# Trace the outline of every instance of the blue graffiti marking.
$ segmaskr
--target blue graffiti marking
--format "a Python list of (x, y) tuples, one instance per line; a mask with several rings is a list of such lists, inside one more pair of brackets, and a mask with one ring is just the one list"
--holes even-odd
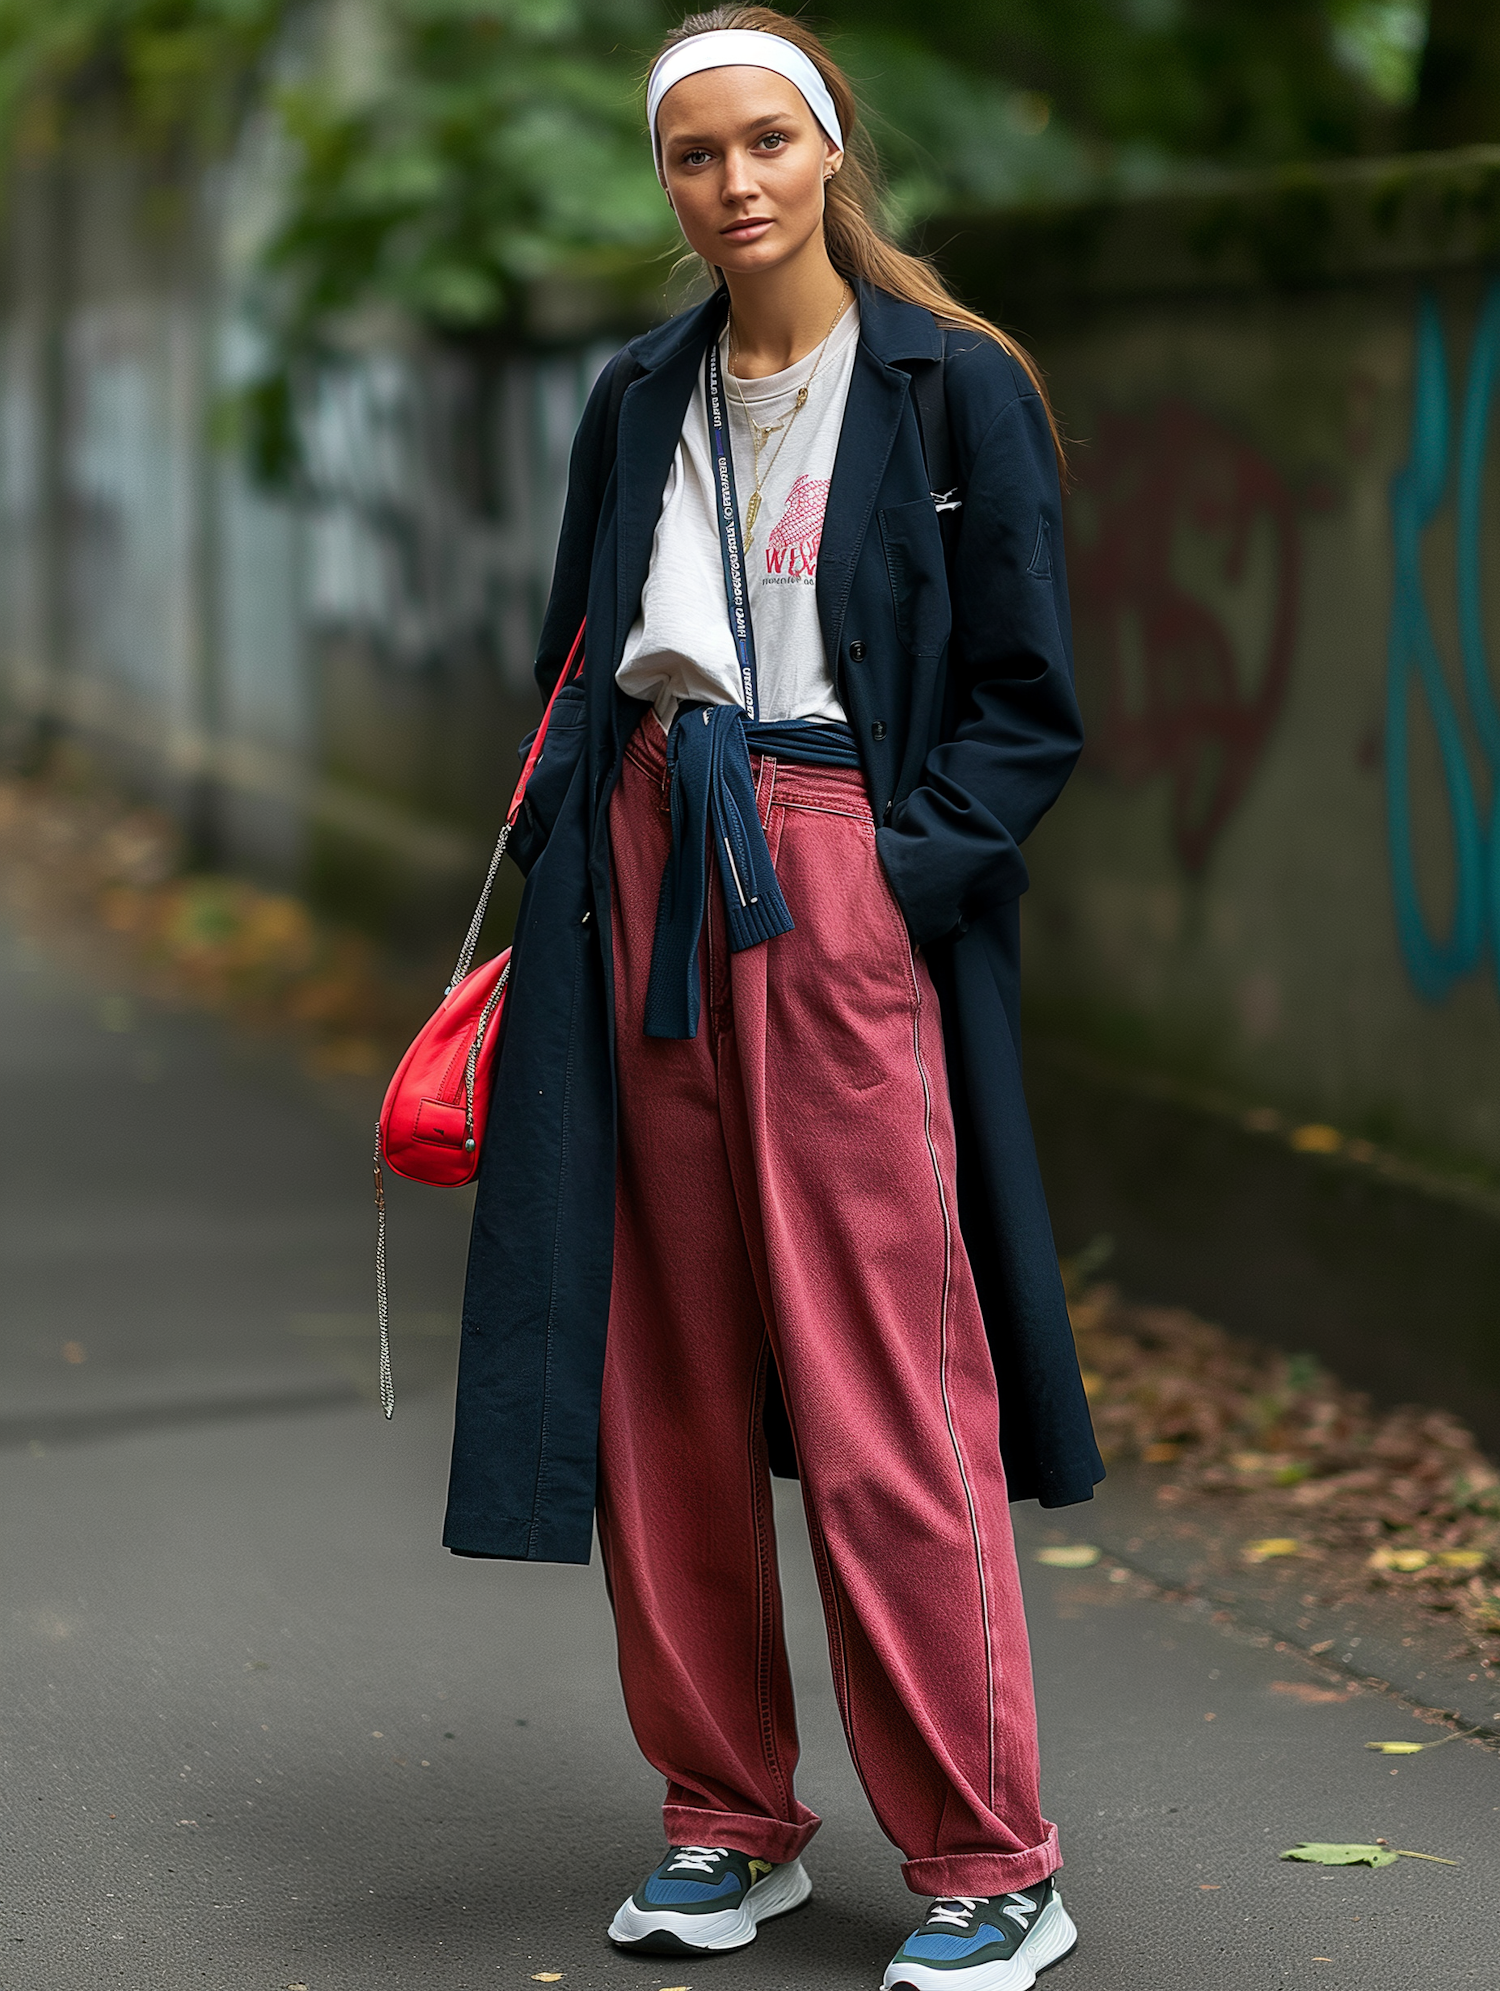
[[(1394, 589), (1389, 638), (1386, 738), (1387, 811), (1393, 898), (1399, 944), (1415, 990), (1427, 1001), (1439, 1002), (1478, 959), (1487, 928), (1500, 939), (1500, 718), (1490, 680), (1484, 636), (1480, 558), (1483, 478), (1492, 396), (1500, 360), (1500, 284), (1499, 279), (1489, 289), (1476, 328), (1459, 443), (1457, 572), (1463, 675), (1468, 704), (1490, 769), (1496, 800), (1487, 837), (1483, 834), (1457, 709), (1448, 689), (1428, 612), (1420, 565), (1421, 536), (1442, 504), (1448, 486), (1450, 401), (1445, 342), (1435, 299), (1424, 294), (1418, 312), (1411, 442), (1408, 462), (1393, 477), (1390, 496), (1394, 545)], [(1447, 939), (1434, 939), (1422, 912), (1417, 887), (1411, 824), (1409, 707), (1412, 682), (1428, 701), (1449, 801), (1455, 868), (1454, 911)]]

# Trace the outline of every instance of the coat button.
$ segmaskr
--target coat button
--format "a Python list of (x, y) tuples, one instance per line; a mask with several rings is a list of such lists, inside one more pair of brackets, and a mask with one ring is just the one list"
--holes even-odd
[(866, 644), (861, 640), (856, 640), (850, 643), (848, 654), (851, 660), (857, 662), (862, 661), (866, 654)]
[(871, 730), (872, 738), (877, 742), (885, 740), (887, 730), (885, 722), (878, 720), (872, 721)]

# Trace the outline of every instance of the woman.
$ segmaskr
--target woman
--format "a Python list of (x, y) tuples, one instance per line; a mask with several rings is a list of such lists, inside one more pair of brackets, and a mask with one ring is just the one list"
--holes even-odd
[(1007, 1498), (1086, 1499), (1100, 1476), (1019, 1085), (1016, 1030), (1018, 847), (1060, 791), (1081, 745), (1070, 671), (1055, 432), (1031, 363), (875, 231), (849, 84), (811, 33), (764, 7), (729, 7), (685, 21), (652, 69), (647, 113), (659, 174), (688, 242), (717, 279), (712, 297), (627, 347), (598, 383), (580, 427), (537, 677), (551, 691), (586, 612), (586, 669), (560, 693), (513, 847), (527, 872), (471, 1249), (447, 1544), (460, 1554), (587, 1561), (596, 1508), (630, 1718), (641, 1748), (666, 1778), (667, 1856), (614, 1917), (615, 1943), (660, 1954), (735, 1949), (810, 1892), (800, 1857), (819, 1822), (795, 1797), (796, 1728), (780, 1619), (768, 1473), (774, 1452), (801, 1477), (848, 1746), (911, 1889), (936, 1901), (884, 1980), (923, 1991), (1025, 1986), (1076, 1939), (1054, 1884), (1058, 1838), (1039, 1810), (1035, 1715)]

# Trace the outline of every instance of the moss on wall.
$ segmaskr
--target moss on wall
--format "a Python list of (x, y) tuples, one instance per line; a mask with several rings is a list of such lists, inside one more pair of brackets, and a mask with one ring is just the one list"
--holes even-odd
[(1500, 254), (1500, 146), (1477, 146), (1454, 152), (1296, 167), (1216, 178), (1198, 189), (989, 215), (947, 214), (929, 224), (922, 238), (969, 302), (1003, 319), (1036, 321), (1084, 299), (1136, 298), (1186, 290), (1295, 289), (1402, 271), (1428, 271), (1481, 262)]

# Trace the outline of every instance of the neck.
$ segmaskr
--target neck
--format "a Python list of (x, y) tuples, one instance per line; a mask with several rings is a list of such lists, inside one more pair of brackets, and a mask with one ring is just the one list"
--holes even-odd
[(820, 233), (812, 238), (802, 251), (770, 271), (726, 274), (731, 303), (733, 373), (752, 380), (782, 371), (806, 356), (824, 340), (850, 288), (833, 268)]

